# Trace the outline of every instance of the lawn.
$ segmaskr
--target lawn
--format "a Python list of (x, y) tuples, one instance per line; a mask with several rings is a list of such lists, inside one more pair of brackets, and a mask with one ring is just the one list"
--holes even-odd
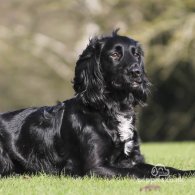
[[(40, 176), (35, 176), (33, 177), (25, 176), (6, 178), (0, 180), (0, 195), (10, 195), (8, 194), (20, 195), (41, 194), (39, 195), (49, 194), (53, 195), (57, 194), (86, 195), (106, 195), (113, 194), (111, 195), (134, 194), (179, 194), (195, 194), (195, 178), (180, 179), (160, 180), (150, 180), (116, 179), (109, 180), (103, 179), (92, 178), (76, 179), (64, 177), (55, 177), (42, 175)], [(171, 166), (182, 169), (195, 169), (195, 143), (191, 142), (180, 142), (176, 143), (158, 143), (142, 144), (142, 150), (145, 157), (149, 163), (166, 165)]]

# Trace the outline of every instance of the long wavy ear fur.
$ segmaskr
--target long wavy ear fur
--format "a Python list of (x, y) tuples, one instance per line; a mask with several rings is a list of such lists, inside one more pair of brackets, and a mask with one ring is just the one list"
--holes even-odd
[(85, 104), (89, 104), (99, 108), (99, 104), (101, 104), (103, 99), (104, 99), (103, 95), (104, 85), (104, 80), (101, 71), (100, 63), (99, 60), (102, 44), (99, 39), (95, 37), (95, 38), (91, 39), (88, 46), (87, 47), (80, 56), (79, 59), (76, 64), (74, 82), (74, 86), (73, 86), (77, 96), (78, 94), (82, 99), (82, 100)]

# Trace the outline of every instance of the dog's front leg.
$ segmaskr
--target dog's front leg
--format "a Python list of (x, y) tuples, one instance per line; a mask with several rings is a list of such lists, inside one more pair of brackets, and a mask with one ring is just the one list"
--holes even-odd
[(187, 171), (175, 169), (175, 168), (163, 166), (164, 165), (159, 165), (157, 166), (144, 163), (139, 163), (141, 164), (138, 164), (133, 167), (135, 170), (139, 170), (144, 176), (144, 178), (170, 178), (187, 177), (195, 177), (195, 170), (187, 170)]
[(99, 166), (91, 169), (87, 172), (87, 175), (92, 176), (106, 178), (121, 178), (125, 177), (132, 178), (145, 178), (145, 176), (142, 171), (141, 171), (137, 168), (120, 168), (109, 166)]
[(101, 166), (93, 168), (88, 172), (88, 175), (93, 176), (101, 177), (106, 178), (110, 178), (125, 177), (137, 179), (154, 179), (165, 178), (163, 179), (169, 178), (188, 177), (195, 177), (195, 170), (191, 170), (187, 171), (180, 170), (170, 167), (165, 167), (157, 166), (146, 164), (138, 164), (131, 168), (120, 168), (108, 166)]

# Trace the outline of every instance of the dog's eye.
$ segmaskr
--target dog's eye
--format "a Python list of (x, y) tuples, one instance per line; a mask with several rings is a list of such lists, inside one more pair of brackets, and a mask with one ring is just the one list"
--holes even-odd
[(135, 57), (140, 58), (141, 57), (140, 53), (136, 52), (134, 54)]
[(141, 55), (137, 50), (137, 49), (133, 47), (131, 50), (132, 54), (137, 58), (140, 59)]
[(121, 54), (117, 52), (114, 52), (110, 54), (111, 57), (115, 59), (119, 59), (121, 56)]

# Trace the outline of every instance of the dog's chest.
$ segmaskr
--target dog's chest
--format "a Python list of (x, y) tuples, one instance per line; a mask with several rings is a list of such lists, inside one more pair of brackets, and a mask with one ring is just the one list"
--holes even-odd
[(126, 140), (134, 138), (133, 137), (133, 133), (134, 127), (132, 123), (133, 121), (133, 117), (126, 117), (125, 115), (119, 114), (117, 116), (117, 120), (119, 123), (117, 129), (118, 127), (118, 131), (120, 136), (120, 139), (123, 143)]
[(117, 127), (120, 138), (120, 141), (123, 142), (124, 142), (124, 152), (127, 156), (132, 151), (134, 143), (133, 141), (134, 131), (135, 128), (133, 124), (133, 118), (132, 116), (130, 117), (123, 114), (117, 114), (116, 118), (119, 123)]

